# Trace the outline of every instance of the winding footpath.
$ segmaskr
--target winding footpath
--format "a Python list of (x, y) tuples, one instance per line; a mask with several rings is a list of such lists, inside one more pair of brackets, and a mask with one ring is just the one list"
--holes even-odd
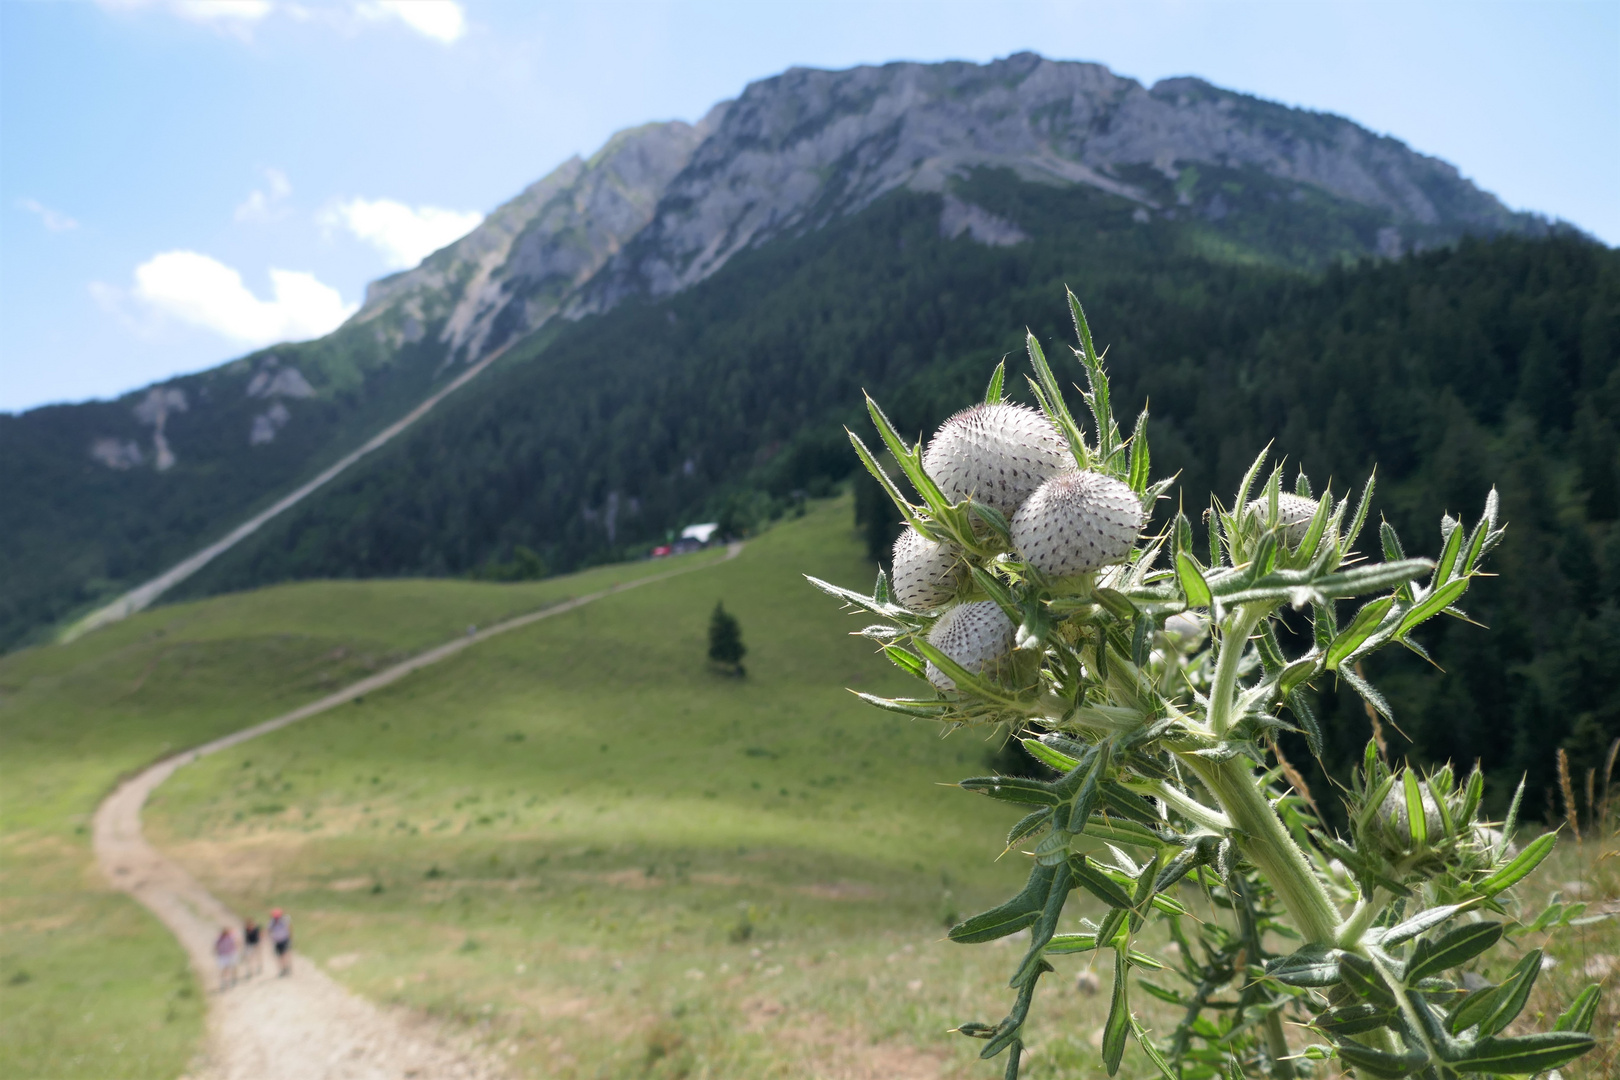
[[(383, 1009), (347, 991), (304, 957), (296, 957), (291, 977), (276, 978), (273, 955), (266, 957), (266, 974), (240, 982), (228, 992), (211, 994), (208, 1041), (192, 1070), (191, 1080), (449, 1080), (498, 1080), (506, 1075), (501, 1064), (463, 1036), (453, 1036), (433, 1021), (400, 1009)], [(188, 873), (149, 844), (142, 835), (140, 812), (149, 795), (183, 765), (287, 726), (377, 690), (488, 639), (576, 609), (609, 596), (732, 560), (743, 546), (733, 542), (723, 559), (655, 574), (562, 602), (447, 642), (301, 708), (162, 760), (121, 784), (98, 806), (93, 823), (93, 847), (99, 866), (113, 886), (132, 895), (170, 929), (186, 951), (203, 987), (217, 986), (212, 946), (220, 925), (241, 926), (241, 920)]]

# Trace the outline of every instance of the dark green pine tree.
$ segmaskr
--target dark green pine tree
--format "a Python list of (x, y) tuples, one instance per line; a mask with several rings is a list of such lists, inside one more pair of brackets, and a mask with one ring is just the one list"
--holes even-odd
[(708, 656), (710, 661), (725, 668), (730, 672), (739, 676), (746, 674), (741, 662), (747, 651), (742, 639), (740, 625), (737, 619), (725, 610), (722, 603), (718, 602), (710, 618)]

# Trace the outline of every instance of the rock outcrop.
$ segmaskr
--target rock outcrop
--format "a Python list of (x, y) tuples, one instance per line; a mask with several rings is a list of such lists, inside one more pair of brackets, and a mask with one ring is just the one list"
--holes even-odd
[(587, 162), (575, 156), (496, 211), (469, 235), (430, 256), (418, 267), (371, 284), (356, 322), (368, 322), (393, 313), (393, 331), (400, 343), (423, 334), (423, 325), (442, 320), (441, 339), (450, 347), (452, 360), (471, 361), (541, 325), (557, 311), (563, 299), (588, 280), (624, 244), (647, 225), (670, 181), (684, 168), (709, 127), (669, 121), (619, 132)]
[[(1057, 184), (1086, 184), (1138, 201), (1147, 212), (1161, 208), (1131, 170), (1151, 169), (1173, 179), (1187, 163), (1256, 169), (1389, 214), (1392, 225), (1448, 226), (1457, 233), (1544, 230), (1544, 221), (1511, 211), (1460, 176), (1454, 167), (1336, 116), (1294, 109), (1224, 90), (1194, 78), (1167, 79), (1149, 88), (1093, 63), (1053, 61), (1025, 52), (986, 65), (901, 63), (836, 71), (798, 69), (749, 85), (670, 184), (649, 224), (564, 308), (572, 317), (608, 309), (632, 293), (657, 296), (679, 291), (712, 274), (735, 253), (779, 235), (805, 231), (861, 209), (891, 190), (945, 191), (952, 179), (978, 167), (1007, 167), (1026, 179)], [(1007, 242), (1015, 235), (1001, 228), (983, 242)]]
[[(413, 269), (372, 284), (356, 322), (378, 321), (394, 345), (416, 340), (434, 323), (453, 360), (471, 362), (560, 314), (573, 318), (610, 309), (630, 295), (665, 296), (702, 281), (739, 252), (778, 236), (813, 230), (900, 188), (946, 194), (941, 231), (995, 246), (1023, 240), (1019, 226), (950, 194), (951, 182), (978, 168), (1009, 168), (1027, 180), (1061, 185), (1086, 184), (1139, 203), (1139, 221), (1177, 205), (1141, 181), (1144, 173), (1174, 181), (1188, 165), (1256, 170), (1380, 212), (1389, 218), (1375, 253), (1390, 257), (1403, 251), (1402, 225), (1450, 234), (1545, 231), (1543, 219), (1512, 212), (1445, 163), (1337, 116), (1295, 109), (1218, 88), (1196, 78), (1166, 79), (1149, 88), (1093, 63), (1054, 61), (1023, 52), (985, 65), (899, 63), (834, 71), (795, 69), (750, 85), (736, 101), (719, 104), (698, 124), (654, 123), (619, 133), (588, 161), (573, 158), (490, 215), (480, 227)], [(1218, 191), (1201, 211), (1212, 222), (1226, 216)]]

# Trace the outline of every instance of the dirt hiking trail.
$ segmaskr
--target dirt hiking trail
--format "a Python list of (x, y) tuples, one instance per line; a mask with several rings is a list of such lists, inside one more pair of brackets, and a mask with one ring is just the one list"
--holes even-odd
[(294, 963), (289, 977), (277, 977), (273, 952), (265, 941), (264, 972), (220, 994), (212, 945), (221, 926), (229, 925), (239, 933), (242, 920), (184, 870), (145, 841), (139, 815), (150, 793), (184, 765), (307, 718), (381, 688), (485, 640), (624, 591), (731, 561), (743, 546), (733, 542), (723, 560), (685, 567), (612, 586), (509, 620), (438, 646), (304, 707), (160, 761), (119, 785), (97, 808), (93, 826), (93, 847), (99, 866), (113, 886), (132, 895), (170, 929), (186, 951), (210, 1001), (207, 1039), (190, 1071), (190, 1080), (498, 1080), (507, 1074), (495, 1058), (433, 1020), (398, 1009), (383, 1009), (347, 991), (297, 951), (297, 912), (294, 916)]

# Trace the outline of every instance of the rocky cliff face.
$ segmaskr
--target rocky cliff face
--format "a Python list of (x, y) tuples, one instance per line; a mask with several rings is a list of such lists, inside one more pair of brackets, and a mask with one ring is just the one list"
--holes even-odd
[[(738, 252), (781, 235), (809, 231), (899, 188), (948, 193), (952, 181), (977, 168), (1007, 168), (1034, 182), (1090, 185), (1141, 204), (1142, 217), (1173, 213), (1190, 198), (1176, 182), (1188, 165), (1258, 170), (1274, 179), (1311, 188), (1383, 215), (1388, 223), (1369, 252), (1398, 256), (1416, 234), (1431, 240), (1468, 232), (1545, 231), (1545, 221), (1510, 211), (1447, 164), (1336, 116), (1292, 109), (1181, 77), (1147, 87), (1092, 63), (1053, 61), (1026, 52), (991, 63), (894, 64), (837, 71), (798, 69), (750, 85), (736, 102), (721, 103), (699, 125), (653, 124), (618, 134), (588, 162), (574, 158), (491, 215), (477, 230), (413, 270), (373, 284), (357, 321), (394, 313), (389, 333), (406, 341), (435, 321), (456, 360), (472, 360), (561, 314), (574, 318), (607, 310), (631, 295), (665, 296), (705, 279)], [(1017, 242), (1019, 227), (954, 198), (946, 200), (942, 230), (988, 243)], [(1217, 220), (1225, 211), (1218, 191), (1200, 212)]]
[(1149, 89), (1098, 64), (1051, 61), (1027, 52), (985, 65), (901, 63), (833, 72), (799, 68), (749, 86), (673, 180), (649, 224), (565, 308), (570, 316), (607, 309), (631, 294), (663, 295), (683, 289), (711, 274), (735, 253), (777, 235), (813, 229), (836, 216), (853, 213), (896, 187), (937, 192), (974, 167), (1008, 167), (1027, 179), (1058, 184), (1088, 184), (1137, 201), (1149, 212), (1166, 210), (1162, 196), (1138, 178), (1145, 169), (1173, 182), (1189, 163), (1255, 169), (1388, 214), (1390, 224), (1483, 232), (1544, 230), (1538, 218), (1510, 212), (1494, 197), (1463, 179), (1452, 166), (1334, 116), (1289, 108), (1216, 88), (1196, 78), (1168, 79)]
[(469, 235), (429, 257), (418, 267), (371, 284), (356, 322), (385, 321), (388, 332), (405, 342), (419, 337), (429, 324), (440, 323), (439, 337), (450, 347), (450, 360), (473, 360), (542, 324), (557, 311), (562, 300), (596, 273), (625, 243), (648, 224), (671, 180), (683, 169), (711, 126), (709, 121), (695, 126), (679, 122), (651, 124), (618, 133), (588, 161), (572, 158), (499, 209)]

